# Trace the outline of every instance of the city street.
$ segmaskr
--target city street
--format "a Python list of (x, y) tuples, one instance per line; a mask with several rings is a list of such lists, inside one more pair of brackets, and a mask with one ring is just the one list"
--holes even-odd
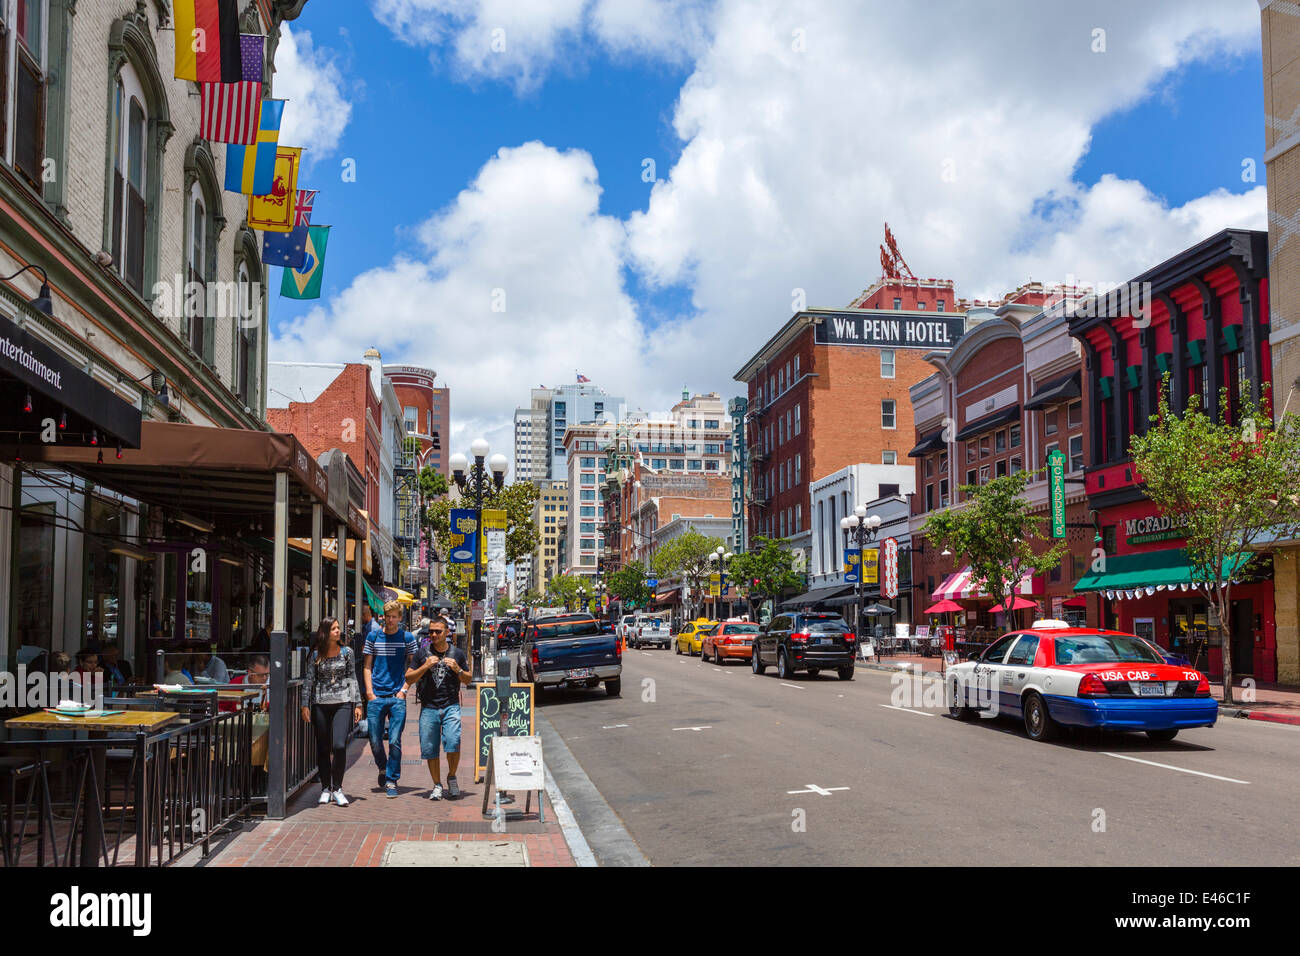
[[(547, 694), (540, 707), (653, 865), (1182, 865), (1285, 865), (1300, 862), (1295, 843), (1277, 839), (1289, 826), (1289, 809), (1300, 775), (1300, 729), (1227, 718), (1212, 728), (1183, 732), (1173, 743), (1157, 744), (1140, 735), (1109, 735), (1049, 744), (1033, 743), (1011, 719), (960, 723), (939, 712), (891, 709), (891, 674), (860, 667), (850, 683), (825, 674), (784, 682), (736, 663), (721, 667), (664, 651), (627, 651), (622, 698), (609, 698), (600, 690)], [(799, 810), (806, 812), (806, 833), (794, 830)], [(641, 698), (652, 685), (653, 703)]]

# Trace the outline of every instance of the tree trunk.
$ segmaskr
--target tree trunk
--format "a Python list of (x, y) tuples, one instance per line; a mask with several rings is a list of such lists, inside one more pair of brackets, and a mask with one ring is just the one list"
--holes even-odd
[(1222, 701), (1226, 704), (1234, 704), (1232, 676), (1232, 651), (1230, 630), (1224, 627), (1228, 622), (1228, 596), (1226, 588), (1216, 587), (1211, 593), (1211, 601), (1216, 610), (1219, 623), (1217, 628), (1221, 653), (1224, 692)]

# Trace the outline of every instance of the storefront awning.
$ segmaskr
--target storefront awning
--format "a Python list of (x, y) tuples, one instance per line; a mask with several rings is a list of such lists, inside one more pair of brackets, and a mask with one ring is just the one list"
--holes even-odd
[[(981, 581), (974, 580), (969, 566), (947, 576), (932, 594), (933, 600), (960, 600), (991, 599)], [(1034, 578), (1032, 572), (1027, 571), (1022, 576), (1014, 592), (1023, 595), (1033, 594)]]
[[(1141, 592), (1145, 595), (1147, 587), (1156, 590), (1187, 589), (1200, 582), (1193, 579), (1193, 571), (1184, 548), (1106, 557), (1105, 571), (1083, 575), (1073, 588), (1077, 592), (1100, 591)], [(1249, 560), (1250, 555), (1244, 554), (1223, 561), (1220, 580), (1227, 580)]]
[[(330, 503), (327, 473), (292, 434), (147, 421), (141, 424), (139, 449), (126, 449), (118, 460), (115, 448), (97, 463), (98, 449), (55, 444), (24, 446), (20, 451), (25, 461), (62, 467), (117, 493), (157, 506), (174, 509), (226, 526), (255, 518), (265, 524), (274, 513), (276, 473), (289, 473), (289, 535), (311, 537), (311, 504), (324, 504), (327, 531), (331, 521), (346, 523), (350, 535), (362, 537), (367, 531), (360, 512), (349, 506), (347, 514), (338, 514)], [(12, 460), (17, 449), (0, 450)]]
[(675, 588), (664, 591), (657, 592), (654, 597), (655, 603), (671, 603), (678, 600), (680, 593), (679, 589)]
[(1026, 403), (1026, 410), (1031, 411), (1062, 403), (1080, 397), (1081, 393), (1081, 372), (1077, 370), (1071, 373), (1048, 382), (1036, 391)]
[(141, 434), (141, 411), (96, 381), (72, 361), (4, 316), (0, 316), (0, 441), (25, 449), (46, 443), (41, 433), (51, 421), (60, 445), (92, 447), (91, 461), (100, 449), (108, 456), (115, 455), (119, 441), (124, 448), (140, 448)]
[(956, 440), (962, 441), (1019, 419), (1020, 415), (1020, 406), (1016, 404), (1008, 407), (970, 423), (956, 434)]
[(824, 603), (830, 599), (847, 595), (855, 590), (855, 585), (837, 584), (820, 588), (813, 589), (781, 603), (783, 609), (806, 607)]
[(919, 443), (908, 452), (909, 457), (919, 457), (928, 453), (942, 448), (946, 446), (946, 442), (943, 436), (943, 430), (940, 430), (922, 438)]

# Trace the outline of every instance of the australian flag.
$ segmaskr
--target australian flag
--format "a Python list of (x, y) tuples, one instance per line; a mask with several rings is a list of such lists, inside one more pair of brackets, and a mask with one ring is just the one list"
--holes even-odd
[(290, 232), (263, 232), (263, 261), (265, 265), (280, 266), (295, 270), (301, 270), (306, 263), (308, 230), (307, 226), (294, 227)]

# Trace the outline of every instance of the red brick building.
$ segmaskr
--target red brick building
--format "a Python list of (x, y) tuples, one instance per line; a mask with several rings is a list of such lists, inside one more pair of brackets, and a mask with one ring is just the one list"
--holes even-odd
[(406, 432), (419, 440), (421, 448), (419, 466), (429, 465), (445, 476), (449, 476), (447, 444), (449, 440), (450, 422), (450, 406), (449, 387), (436, 387), (434, 370), (422, 367), (390, 364), (382, 366), (384, 377), (391, 383), (403, 408), (403, 415)]
[[(380, 399), (371, 385), (371, 369), (364, 363), (348, 363), (311, 402), (289, 400), (286, 407), (267, 407), (267, 423), (276, 431), (295, 434), (315, 459), (332, 448), (340, 448), (363, 474), (366, 484), (366, 511), (373, 516), (380, 515), (380, 446), (382, 435)], [(274, 389), (276, 381), (276, 363), (272, 363), (271, 380)], [(338, 366), (321, 366), (330, 375)], [(293, 369), (300, 372), (304, 366), (299, 365)]]
[(811, 547), (809, 482), (856, 463), (902, 464), (914, 434), (908, 388), (933, 371), (924, 356), (951, 348), (964, 332), (966, 303), (957, 300), (951, 280), (882, 278), (844, 310), (810, 309), (795, 313), (734, 376), (748, 387), (746, 454), (750, 471), (747, 535), (788, 538), (792, 549), (807, 552)]

